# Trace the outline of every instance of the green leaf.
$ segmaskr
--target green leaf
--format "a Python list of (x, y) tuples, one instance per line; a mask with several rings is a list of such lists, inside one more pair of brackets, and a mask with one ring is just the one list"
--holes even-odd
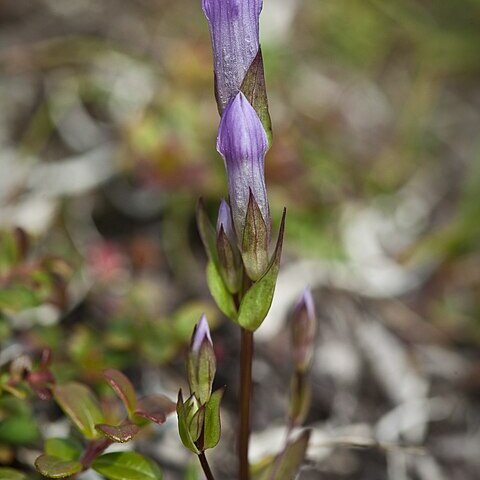
[(259, 48), (257, 54), (249, 68), (245, 76), (240, 89), (244, 94), (257, 113), (267, 134), (269, 145), (272, 145), (272, 126), (269, 112), (264, 73), (263, 58), (261, 48)]
[(212, 261), (218, 266), (218, 261), (216, 247), (216, 233), (214, 228), (210, 221), (202, 199), (200, 198), (197, 204), (196, 216), (197, 222), (197, 227), (203, 244), (210, 261)]
[(57, 385), (52, 388), (53, 394), (55, 399), (61, 408), (74, 424), (87, 439), (93, 439), (98, 438), (99, 432), (95, 429), (95, 425), (104, 423), (104, 417), (97, 399), (88, 387), (80, 383), (73, 382), (63, 385)]
[(273, 463), (264, 473), (259, 480), (294, 480), (297, 476), (300, 468), (304, 460), (306, 453), (310, 437), (310, 431), (304, 431), (296, 440), (288, 444), (284, 450), (276, 457)]
[(83, 451), (82, 446), (79, 442), (71, 438), (50, 438), (45, 441), (44, 449), (45, 453), (49, 456), (56, 457), (62, 460), (70, 461), (79, 459)]
[(214, 448), (219, 442), (221, 434), (220, 411), (220, 404), (226, 387), (216, 390), (211, 396), (206, 406), (204, 425), (204, 449)]
[(0, 467), (0, 480), (27, 480), (27, 478), (25, 474), (17, 470), (10, 468), (4, 467)]
[(139, 426), (129, 422), (118, 426), (109, 425), (105, 424), (100, 424), (96, 425), (96, 429), (109, 439), (115, 442), (121, 443), (125, 443), (131, 440), (140, 430)]
[(77, 461), (69, 461), (53, 456), (44, 454), (36, 459), (35, 464), (36, 469), (43, 475), (49, 478), (64, 478), (69, 477), (81, 471), (83, 467), (81, 463)]
[(109, 480), (158, 480), (162, 479), (162, 473), (158, 466), (151, 460), (135, 452), (115, 452), (102, 455), (93, 461), (92, 468)]
[(244, 296), (240, 305), (238, 316), (238, 323), (244, 328), (251, 331), (255, 331), (261, 324), (267, 315), (272, 302), (279, 270), (282, 250), (285, 225), (286, 210), (284, 210), (276, 246), (270, 265), (264, 276), (251, 286)]
[[(20, 414), (0, 420), (0, 442), (6, 443), (10, 445), (25, 445), (33, 443), (38, 439), (39, 435), (38, 427), (33, 417), (28, 414), (18, 413)], [(21, 403), (16, 399), (12, 399), (19, 403)]]
[(213, 261), (209, 261), (206, 274), (207, 278), (207, 283), (212, 296), (214, 299), (218, 307), (226, 316), (235, 321), (237, 317), (237, 312), (233, 298), (225, 284), (219, 271), (217, 266)]
[(129, 415), (132, 415), (135, 410), (136, 406), (136, 394), (134, 388), (128, 378), (120, 371), (115, 369), (110, 368), (103, 371), (103, 375), (118, 396), (122, 401)]

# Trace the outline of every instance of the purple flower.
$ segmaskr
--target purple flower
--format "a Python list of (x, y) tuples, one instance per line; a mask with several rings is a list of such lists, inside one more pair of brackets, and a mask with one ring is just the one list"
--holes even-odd
[(242, 241), (249, 198), (251, 192), (259, 208), (268, 231), (270, 230), (270, 219), (264, 174), (264, 159), (268, 146), (267, 135), (257, 114), (244, 95), (240, 91), (230, 102), (225, 110), (221, 119), (217, 140), (217, 149), (224, 159), (227, 171), (230, 202), (234, 226), (238, 241)]
[(212, 345), (212, 341), (208, 324), (205, 314), (203, 314), (199, 322), (196, 326), (193, 336), (192, 340), (191, 349), (194, 354), (198, 353), (204, 340), (207, 339)]
[(259, 45), (259, 17), (262, 7), (262, 0), (202, 0), (202, 7), (209, 24), (213, 47), (216, 93), (220, 112), (224, 111), (231, 97), (237, 93), (250, 66), (258, 51)]
[(222, 198), (219, 208), (216, 228), (218, 236), (223, 226), (223, 229), (232, 247), (236, 245), (235, 233), (233, 225), (230, 207), (226, 201)]

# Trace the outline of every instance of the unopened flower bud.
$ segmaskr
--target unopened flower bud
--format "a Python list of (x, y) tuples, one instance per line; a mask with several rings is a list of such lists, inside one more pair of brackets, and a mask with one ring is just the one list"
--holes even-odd
[(219, 112), (223, 112), (232, 96), (237, 93), (247, 72), (259, 49), (259, 17), (262, 7), (262, 0), (202, 0), (202, 7), (209, 24), (213, 47), (215, 79), (215, 90)]
[(216, 370), (216, 361), (208, 323), (205, 315), (203, 315), (194, 330), (190, 349), (187, 360), (187, 366), (188, 380), (191, 392), (202, 406), (209, 400), (212, 390), (212, 385)]
[(313, 356), (316, 328), (316, 317), (314, 303), (310, 289), (306, 288), (302, 295), (294, 310), (292, 322), (292, 338), (294, 358), (295, 365), (297, 370), (303, 372), (307, 370), (310, 365)]
[(227, 287), (231, 293), (237, 293), (240, 289), (242, 277), (241, 260), (236, 241), (235, 233), (233, 228), (230, 207), (223, 199), (220, 205), (217, 223), (217, 231), (216, 244), (221, 273)]
[(240, 248), (243, 240), (247, 211), (251, 193), (254, 198), (266, 226), (269, 238), (271, 225), (264, 173), (264, 159), (268, 146), (267, 135), (257, 114), (241, 91), (229, 103), (221, 119), (217, 140), (217, 149), (224, 159), (228, 176), (229, 196), (234, 228)]

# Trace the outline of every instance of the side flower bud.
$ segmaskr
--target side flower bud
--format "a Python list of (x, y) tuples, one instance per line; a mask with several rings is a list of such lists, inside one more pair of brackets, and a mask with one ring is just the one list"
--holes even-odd
[(215, 82), (215, 92), (220, 113), (224, 111), (231, 97), (238, 92), (246, 74), (259, 49), (259, 17), (262, 7), (262, 0), (202, 0), (202, 7), (209, 24), (212, 42), (214, 60)]
[(209, 399), (212, 391), (212, 387), (216, 369), (216, 361), (208, 323), (205, 315), (203, 315), (194, 330), (189, 353), (187, 359), (187, 368), (188, 380), (191, 392), (196, 398), (201, 405), (206, 403)]
[[(239, 245), (248, 273), (251, 269), (255, 280), (259, 277), (255, 272), (258, 268), (249, 268), (251, 261), (251, 255), (244, 256), (245, 245), (258, 244), (257, 240), (253, 242), (250, 231), (257, 228), (252, 223), (246, 229), (246, 221), (254, 222), (263, 229), (262, 235), (266, 238), (267, 246), (270, 237), (271, 223), (264, 174), (264, 159), (268, 146), (267, 135), (257, 114), (241, 91), (231, 101), (227, 107), (221, 119), (217, 141), (217, 149), (224, 159), (228, 178), (230, 203), (234, 227)], [(254, 251), (253, 256), (269, 255), (265, 252)], [(246, 233), (250, 238), (245, 238)]]
[(217, 231), (216, 244), (221, 273), (227, 287), (231, 293), (237, 293), (240, 288), (242, 278), (241, 261), (240, 254), (237, 247), (237, 243), (232, 221), (230, 208), (226, 201), (222, 199), (219, 210), (217, 222)]
[(317, 322), (316, 317), (314, 303), (310, 289), (306, 288), (295, 308), (292, 321), (292, 340), (295, 366), (298, 371), (305, 372), (309, 367), (313, 356)]

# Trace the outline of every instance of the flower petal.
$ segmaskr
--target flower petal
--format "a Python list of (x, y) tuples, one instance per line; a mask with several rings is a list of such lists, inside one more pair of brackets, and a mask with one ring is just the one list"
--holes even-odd
[(270, 219), (264, 174), (264, 158), (269, 145), (266, 133), (257, 114), (244, 95), (240, 91), (231, 101), (227, 107), (221, 119), (217, 141), (217, 150), (224, 158), (228, 176), (230, 203), (237, 239), (242, 239), (250, 193), (251, 191), (259, 207), (268, 230), (270, 230)]
[(257, 53), (259, 46), (259, 17), (263, 4), (262, 0), (202, 0), (202, 7), (209, 24), (213, 47), (216, 93), (220, 113), (224, 111), (231, 97), (237, 93), (248, 70)]

